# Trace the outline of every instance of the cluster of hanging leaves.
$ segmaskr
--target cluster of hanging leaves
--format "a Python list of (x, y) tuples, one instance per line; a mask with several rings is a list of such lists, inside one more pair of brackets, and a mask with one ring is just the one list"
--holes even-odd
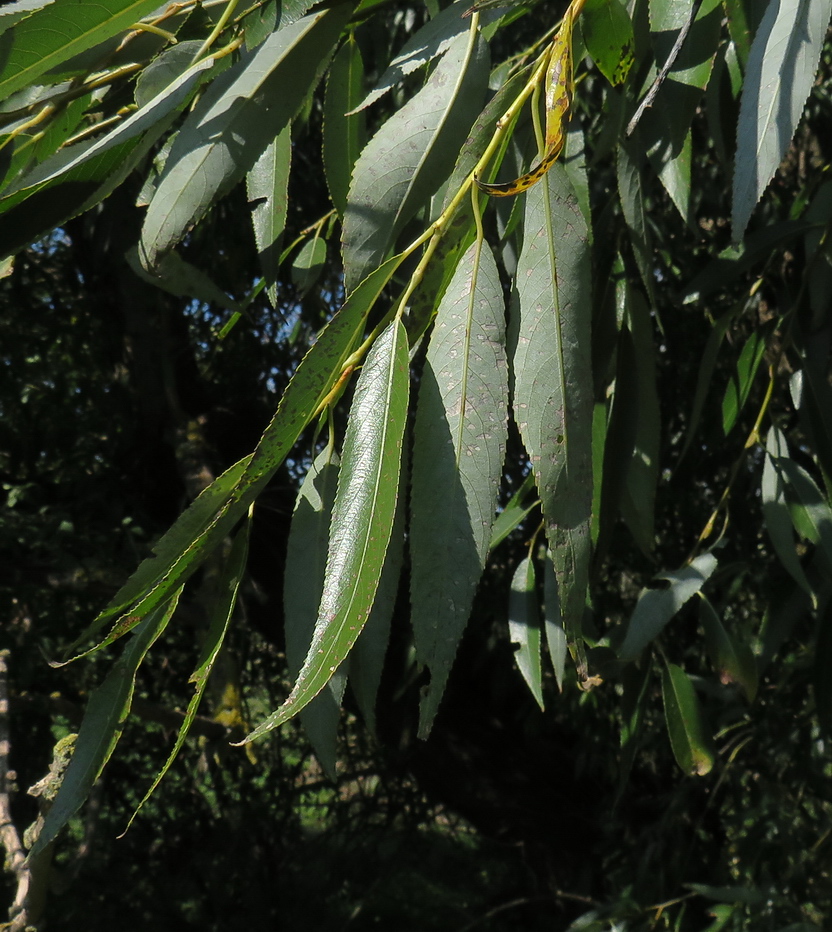
[[(828, 613), (832, 552), (832, 409), (827, 348), (817, 351), (812, 335), (829, 327), (831, 181), (806, 189), (785, 225), (751, 221), (789, 146), (813, 86), (832, 9), (832, 0), (578, 0), (533, 11), (549, 24), (531, 43), (514, 48), (512, 26), (533, 10), (534, 1), (427, 4), (426, 16), (370, 87), (361, 52), (363, 25), (390, 12), (377, 0), (218, 2), (139, 0), (18, 0), (0, 9), (0, 252), (8, 272), (15, 253), (103, 200), (133, 172), (143, 172), (144, 227), (129, 260), (161, 288), (229, 308), (228, 330), (263, 289), (273, 302), (282, 274), (306, 290), (336, 247), (331, 235), (340, 228), (343, 300), (298, 367), (257, 447), (198, 496), (68, 652), (70, 662), (132, 635), (108, 677), (90, 700), (71, 767), (37, 845), (43, 848), (79, 807), (116, 746), (141, 661), (173, 618), (182, 589), (208, 556), (225, 546), (224, 575), (182, 730), (166, 769), (183, 743), (231, 619), (245, 562), (251, 508), (282, 462), (316, 450), (293, 514), (285, 586), (287, 656), (294, 685), (283, 703), (244, 740), (253, 741), (299, 713), (326, 769), (334, 772), (337, 714), (348, 682), (371, 730), (394, 602), (407, 564), (413, 643), (423, 678), (419, 732), (429, 734), (490, 553), (515, 531), (528, 542), (505, 597), (517, 665), (539, 705), (544, 706), (544, 642), (558, 688), (592, 689), (611, 678), (625, 683), (624, 746), (634, 738), (653, 660), (658, 657), (667, 726), (676, 761), (689, 774), (705, 774), (715, 765), (714, 741), (689, 673), (669, 658), (668, 625), (693, 597), (716, 678), (755, 700), (760, 659), (706, 593), (718, 569), (731, 483), (757, 452), (763, 516), (773, 550), (796, 587), (777, 628), (782, 639), (799, 612)], [(702, 301), (755, 268), (763, 270), (735, 307), (711, 324), (681, 456), (689, 456), (729, 325), (753, 306), (771, 249), (786, 239), (800, 243), (805, 259), (799, 302), (747, 337), (722, 402), (723, 432), (732, 439), (758, 380), (769, 386), (711, 520), (692, 534), (683, 566), (657, 568), (623, 626), (599, 633), (591, 624), (593, 575), (619, 518), (646, 556), (653, 553), (661, 434), (655, 346), (665, 308), (659, 308), (646, 178), (656, 176), (683, 220), (690, 223), (695, 118), (707, 97), (715, 160), (733, 161), (733, 243), (683, 289), (688, 302)], [(195, 225), (241, 183), (246, 186), (261, 274), (249, 295), (234, 301), (177, 252)], [(322, 170), (334, 211), (309, 227), (302, 241), (283, 247), (292, 156), (291, 124), (314, 99), (324, 108)], [(594, 167), (612, 153), (616, 168), (607, 210), (624, 219), (615, 243), (600, 229)], [(602, 128), (587, 165), (580, 101), (588, 75), (601, 87)], [(807, 439), (798, 457), (769, 403), (785, 379)], [(512, 420), (529, 459), (526, 480), (500, 499), (506, 444)], [(594, 326), (610, 293), (614, 336), (604, 351)], [(828, 677), (816, 694), (820, 719), (832, 721)], [(820, 628), (817, 664), (829, 661), (829, 624)], [(335, 427), (346, 410), (345, 436)]]

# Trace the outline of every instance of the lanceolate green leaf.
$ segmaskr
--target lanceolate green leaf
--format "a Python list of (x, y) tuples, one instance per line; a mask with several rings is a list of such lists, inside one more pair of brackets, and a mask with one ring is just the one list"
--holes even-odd
[(619, 656), (624, 660), (633, 660), (664, 628), (690, 598), (700, 590), (717, 566), (717, 559), (710, 553), (703, 553), (681, 570), (656, 577), (658, 581), (670, 584), (661, 588), (643, 589), (629, 623), (625, 639), (619, 650)]
[(706, 643), (711, 661), (722, 684), (736, 683), (741, 687), (749, 702), (753, 701), (757, 692), (758, 680), (756, 660), (748, 644), (730, 635), (709, 600), (700, 592), (699, 619), (705, 633)]
[[(376, 731), (376, 702), (388, 644), (393, 613), (400, 586), (400, 579), (404, 555), (406, 503), (406, 497), (403, 491), (398, 498), (391, 536), (370, 615), (348, 658), (348, 674), (350, 686), (369, 732), (374, 735)], [(402, 460), (400, 482), (400, 489), (405, 490), (408, 485), (408, 463), (406, 455)]]
[[(300, 671), (312, 641), (324, 582), (331, 517), (338, 479), (338, 456), (328, 446), (314, 460), (300, 488), (293, 515), (285, 565), (283, 597), (285, 620), (286, 656), (289, 674), (294, 680)], [(344, 670), (338, 670), (324, 689), (301, 711), (301, 721), (318, 758), (327, 775), (334, 779), (336, 770), (336, 740), (341, 701), (345, 684)]]
[(796, 128), (813, 83), (832, 10), (832, 0), (770, 0), (752, 44), (744, 80), (738, 126), (733, 192), (733, 239), (738, 242), (742, 238), (753, 210), (785, 154)]
[(658, 479), (659, 452), (661, 427), (659, 402), (656, 380), (654, 338), (649, 311), (640, 292), (628, 287), (627, 324), (634, 348), (635, 371), (627, 374), (635, 383), (635, 400), (633, 456), (626, 468), (627, 474), (622, 507), (623, 514), (640, 547), (648, 554), (652, 553), (654, 542), (655, 501)]
[(197, 666), (189, 679), (195, 688), (173, 747), (165, 763), (131, 817), (125, 830), (129, 828), (139, 811), (158, 786), (173, 763), (186, 740), (202, 699), (207, 683), (225, 639), (236, 604), (240, 585), (246, 566), (250, 526), (248, 519), (242, 528), (237, 532), (223, 565), (210, 606), (210, 623)]
[(588, 51), (597, 66), (611, 84), (615, 85), (624, 81), (634, 61), (634, 39), (632, 23), (626, 10), (619, 0), (588, 0), (581, 14), (580, 21), (582, 33)]
[(752, 386), (764, 356), (767, 344), (768, 328), (757, 327), (751, 334), (745, 344), (736, 365), (736, 370), (726, 388), (722, 404), (723, 430), (726, 436), (732, 429), (749, 396)]
[(364, 625), (370, 612), (390, 539), (398, 495), (402, 442), (408, 407), (409, 369), (406, 331), (399, 320), (394, 320), (375, 342), (364, 363), (351, 407), (335, 503), (323, 593), (310, 649), (294, 687), (283, 705), (245, 739), (247, 743), (275, 728), (299, 712), (321, 691), (346, 657)]
[(166, 627), (176, 607), (179, 595), (178, 590), (169, 601), (149, 615), (137, 629), (104, 681), (90, 696), (75, 746), (74, 754), (53, 805), (48, 813), (42, 830), (29, 855), (34, 857), (47, 846), (85, 801), (93, 784), (100, 774), (120, 739), (124, 723), (130, 712), (137, 670), (149, 649)]
[(785, 479), (778, 465), (781, 459), (789, 456), (786, 439), (782, 431), (774, 424), (769, 431), (766, 442), (766, 456), (762, 472), (761, 493), (763, 513), (766, 529), (780, 563), (804, 591), (814, 599), (815, 597), (797, 554), (792, 522), (785, 496)]
[(794, 525), (799, 534), (818, 546), (826, 561), (827, 567), (832, 568), (832, 509), (818, 486), (808, 472), (788, 457), (780, 457), (774, 464), (785, 479), (785, 492)]
[(291, 161), (291, 125), (287, 123), (267, 147), (247, 175), (247, 190), (248, 200), (252, 208), (252, 223), (261, 271), (266, 279), (266, 292), (273, 307), (277, 306), (277, 281), (281, 247), (288, 207), (288, 183)]
[(36, 11), (53, 3), (56, 0), (11, 0), (11, 2), (7, 2), (3, 8), (0, 8), (0, 33), (4, 32), (24, 19), (30, 16)]
[(142, 233), (142, 262), (150, 267), (185, 234), (192, 225), (249, 170), (275, 136), (287, 125), (306, 97), (314, 88), (352, 8), (347, 2), (323, 12), (312, 14), (277, 32), (215, 80), (185, 122), (174, 143), (148, 209)]
[(411, 586), (412, 614), (417, 660), (428, 668), (431, 677), (422, 699), (420, 734), (426, 736), (438, 708), (462, 632), (469, 617), (476, 587), (485, 565), (496, 507), (505, 446), (508, 396), (504, 298), (497, 268), (488, 244), (478, 240), (466, 251), (440, 304), (421, 380), (414, 438), (411, 528)]
[(579, 636), (589, 576), (590, 548), (590, 519), (592, 496), (592, 402), (593, 384), (590, 353), (591, 281), (586, 226), (563, 167), (556, 164), (542, 181), (527, 192), (522, 249), (518, 260), (516, 297), (512, 308), (511, 341), (513, 348), (514, 414), (537, 480), (558, 585), (562, 615), (571, 642)]
[(508, 619), (510, 641), (515, 649), (515, 660), (522, 676), (541, 709), (545, 708), (542, 690), (541, 639), (540, 608), (536, 588), (536, 576), (532, 557), (526, 556), (518, 566), (512, 579), (509, 598)]
[(554, 670), (556, 680), (559, 690), (563, 690), (565, 667), (568, 648), (566, 631), (563, 626), (563, 620), (560, 608), (557, 580), (554, 570), (551, 554), (547, 551), (544, 569), (544, 624), (548, 649)]
[(331, 199), (340, 216), (344, 216), (352, 171), (360, 153), (366, 142), (365, 116), (361, 113), (350, 113), (357, 105), (363, 91), (364, 75), (363, 63), (360, 50), (354, 36), (350, 35), (334, 58), (328, 74), (326, 94), (324, 103), (323, 156), (324, 169)]
[(662, 674), (662, 694), (668, 731), (674, 755), (679, 766), (686, 774), (704, 776), (712, 770), (715, 759), (715, 750), (710, 732), (692, 683), (686, 672), (676, 665), (668, 662)]
[(162, 538), (155, 548), (156, 557), (145, 561), (108, 606), (73, 646), (84, 641), (115, 616), (119, 616), (107, 638), (90, 650), (97, 650), (123, 635), (147, 613), (161, 603), (199, 567), (204, 559), (228, 534), (283, 461), (323, 401), (333, 388), (376, 299), (402, 260), (396, 255), (366, 279), (324, 329), (301, 363), (286, 389), (275, 414), (252, 455), (239, 462), (208, 487)]
[(483, 101), (488, 77), (488, 48), (475, 32), (456, 38), (424, 88), (389, 119), (363, 150), (355, 167), (344, 218), (342, 239), (346, 289), (348, 294), (368, 272), (382, 261), (404, 224), (425, 204), (452, 166)]
[(617, 170), (618, 188), (624, 217), (630, 233), (630, 240), (638, 269), (642, 277), (651, 305), (655, 307), (654, 284), (654, 260), (651, 234), (648, 226), (642, 170), (643, 157), (632, 145), (622, 143), (618, 148)]
[(374, 90), (368, 94), (358, 109), (364, 109), (379, 98), (387, 91), (409, 74), (435, 58), (446, 53), (455, 39), (469, 30), (469, 21), (462, 16), (467, 8), (466, 0), (456, 0), (430, 20), (408, 40), (392, 61), (378, 82)]
[(0, 74), (0, 100), (34, 82), (36, 78), (76, 55), (127, 29), (136, 22), (159, 7), (158, 0), (99, 0), (93, 3), (74, 0), (57, 0), (19, 23), (13, 33), (9, 33), (11, 40), (3, 58), (3, 65)]

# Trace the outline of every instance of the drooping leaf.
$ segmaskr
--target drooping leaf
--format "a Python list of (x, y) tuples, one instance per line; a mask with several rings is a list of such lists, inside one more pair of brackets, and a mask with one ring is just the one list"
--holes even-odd
[(179, 596), (178, 590), (171, 599), (148, 615), (137, 629), (104, 681), (90, 696), (75, 746), (75, 750), (57, 796), (47, 815), (39, 836), (28, 856), (34, 857), (47, 846), (85, 801), (91, 789), (116, 747), (131, 707), (137, 670), (151, 646), (164, 630), (175, 610)]
[(158, 0), (100, 0), (94, 3), (79, 3), (74, 0), (57, 0), (19, 22), (14, 31), (6, 35), (0, 73), (0, 100), (31, 84), (40, 76), (76, 55), (127, 29), (159, 6)]
[(515, 659), (519, 670), (540, 708), (545, 709), (542, 688), (541, 640), (540, 609), (536, 588), (536, 576), (533, 560), (526, 555), (517, 567), (512, 578), (509, 597), (508, 622), (510, 640), (515, 649)]
[(743, 87), (738, 128), (733, 190), (732, 222), (734, 241), (741, 241), (753, 210), (771, 180), (791, 141), (813, 83), (832, 10), (832, 0), (770, 0), (751, 46)]
[(406, 334), (400, 321), (394, 320), (373, 344), (361, 371), (350, 412), (332, 521), (329, 549), (322, 599), (309, 652), (290, 695), (281, 706), (247, 736), (246, 743), (262, 736), (298, 713), (323, 689), (350, 651), (368, 617), (383, 566), (395, 513), (398, 492), (402, 442), (408, 406), (409, 372)]
[(72, 646), (70, 651), (102, 628), (109, 621), (119, 615), (109, 635), (85, 654), (98, 650), (120, 637), (138, 623), (145, 614), (166, 600), (201, 564), (206, 557), (233, 528), (285, 458), (324, 400), (334, 388), (375, 301), (402, 260), (400, 255), (392, 258), (364, 281), (322, 331), (287, 386), (272, 420), (264, 432), (253, 454), (237, 463), (211, 484), (179, 518), (154, 548), (155, 557), (144, 561), (106, 608)]
[(781, 474), (785, 481), (785, 494), (795, 528), (800, 535), (817, 545), (828, 567), (832, 568), (832, 509), (818, 486), (808, 472), (788, 457), (781, 457), (774, 461), (775, 467)]
[(539, 504), (536, 494), (533, 473), (529, 474), (497, 517), (492, 527), (492, 534), (488, 550), (492, 550), (511, 534)]
[(655, 272), (652, 239), (648, 225), (642, 169), (643, 155), (630, 144), (623, 143), (618, 147), (617, 169), (618, 189), (625, 221), (630, 233), (630, 240), (637, 265), (646, 289), (651, 306), (655, 306), (654, 284)]
[(53, 227), (82, 212), (106, 197), (127, 175), (150, 149), (191, 97), (212, 66), (212, 59), (207, 59), (185, 72), (143, 107), (101, 138), (79, 143), (61, 150), (11, 184), (0, 201), (0, 211), (4, 216), (0, 231), (0, 255), (12, 254)]
[(431, 19), (408, 40), (380, 78), (375, 88), (366, 97), (357, 109), (362, 110), (374, 102), (406, 76), (425, 64), (446, 53), (457, 38), (469, 30), (469, 21), (463, 17), (466, 7), (465, 0), (456, 0)]
[(712, 770), (715, 759), (713, 741), (697, 696), (689, 676), (677, 665), (668, 663), (662, 673), (662, 694), (666, 721), (672, 749), (678, 765), (686, 774), (704, 776)]
[(664, 628), (690, 598), (700, 590), (716, 568), (717, 560), (712, 553), (702, 553), (681, 570), (656, 577), (657, 581), (669, 584), (660, 588), (647, 588), (642, 590), (629, 624), (625, 638), (618, 652), (621, 660), (634, 660), (641, 652)]
[(726, 436), (732, 429), (749, 396), (753, 383), (765, 354), (770, 327), (755, 329), (746, 342), (737, 361), (736, 370), (726, 388), (722, 405), (723, 429)]
[(430, 671), (430, 684), (423, 692), (419, 733), (426, 737), (438, 708), (462, 632), (468, 620), (476, 587), (484, 568), (495, 512), (505, 449), (508, 381), (505, 347), (504, 299), (497, 268), (488, 244), (478, 240), (466, 251), (440, 304), (421, 379), (415, 428), (411, 504), (411, 586), (412, 616), (417, 660)]
[(282, 240), (285, 227), (288, 208), (288, 183), (291, 161), (291, 125), (287, 123), (267, 147), (247, 174), (247, 193), (252, 215), (252, 223), (260, 267), (266, 281), (266, 291), (273, 308), (277, 306), (277, 282)]
[(127, 258), (132, 269), (139, 277), (173, 295), (192, 298), (234, 311), (238, 305), (204, 272), (185, 260), (176, 252), (169, 252), (151, 274), (144, 269), (139, 261), (137, 249), (133, 248)]
[(563, 691), (566, 658), (568, 649), (567, 635), (563, 625), (563, 619), (561, 615), (557, 581), (551, 554), (547, 551), (544, 569), (544, 625), (549, 653), (553, 666), (558, 689)]
[(756, 661), (749, 644), (731, 636), (726, 629), (712, 604), (700, 591), (699, 619), (705, 633), (706, 644), (711, 661), (720, 680), (724, 684), (736, 683), (741, 687), (748, 701), (752, 703), (757, 693), (758, 677)]
[(380, 263), (405, 223), (423, 206), (452, 166), (483, 101), (488, 75), (488, 50), (483, 40), (475, 32), (456, 39), (425, 86), (384, 124), (363, 150), (355, 167), (343, 223), (342, 240), (346, 292), (350, 293), (369, 271)]
[(632, 457), (626, 467), (626, 481), (622, 503), (622, 513), (639, 546), (647, 554), (652, 553), (654, 545), (655, 504), (658, 476), (661, 423), (656, 377), (654, 339), (649, 311), (639, 290), (627, 288), (627, 328), (632, 339), (635, 370), (627, 375), (634, 382), (635, 394), (634, 432)]
[(584, 39), (588, 52), (599, 69), (611, 84), (616, 85), (625, 80), (634, 61), (634, 39), (632, 23), (625, 7), (617, 0), (588, 0), (582, 11), (580, 20)]
[(563, 620), (571, 642), (579, 636), (589, 575), (592, 489), (592, 428), (593, 384), (590, 347), (591, 283), (586, 227), (563, 165), (554, 165), (543, 181), (526, 192), (524, 237), (517, 270), (517, 293), (512, 305), (511, 335), (515, 417), (535, 474), (557, 579)]
[(240, 583), (246, 567), (250, 526), (250, 519), (235, 535), (231, 547), (218, 578), (215, 592), (210, 607), (210, 619), (209, 626), (196, 668), (189, 678), (189, 682), (194, 684), (194, 693), (189, 703), (173, 747), (165, 763), (129, 820), (125, 832), (130, 826), (138, 813), (156, 789), (170, 768), (184, 744), (201, 702), (207, 683), (225, 639), (236, 604)]
[[(324, 583), (331, 516), (337, 486), (339, 461), (334, 451), (328, 446), (314, 460), (300, 488), (294, 510), (288, 543), (284, 574), (284, 607), (287, 667), (293, 680), (298, 676), (312, 641)], [(338, 670), (329, 683), (300, 713), (303, 726), (318, 759), (327, 775), (334, 780), (336, 776), (336, 740), (341, 701), (346, 683), (345, 671)]]
[(320, 236), (314, 236), (305, 242), (292, 263), (291, 270), (291, 277), (300, 294), (304, 294), (313, 287), (323, 270), (326, 263), (327, 253), (327, 242)]
[[(404, 555), (406, 503), (406, 496), (403, 490), (397, 499), (396, 511), (389, 543), (370, 615), (348, 658), (349, 683), (368, 730), (374, 736), (376, 731), (376, 701), (388, 645), (393, 613), (400, 586), (400, 579)], [(408, 457), (403, 457), (401, 466), (400, 489), (405, 490), (408, 486)]]
[(777, 465), (779, 461), (789, 455), (785, 436), (775, 424), (769, 430), (766, 442), (766, 457), (763, 468), (761, 482), (761, 493), (763, 513), (765, 525), (776, 554), (782, 565), (802, 589), (814, 600), (815, 596), (796, 552), (792, 522), (785, 496), (785, 480)]
[(206, 211), (244, 176), (274, 138), (289, 123), (307, 95), (314, 89), (352, 7), (347, 3), (307, 17), (275, 33), (218, 78), (212, 84), (183, 125), (172, 148), (145, 217), (141, 243), (142, 263), (151, 268)]
[(323, 143), (323, 162), (326, 179), (333, 205), (340, 216), (344, 215), (352, 172), (359, 155), (366, 143), (366, 122), (363, 113), (351, 113), (358, 103), (363, 92), (364, 72), (360, 48), (351, 34), (334, 58), (328, 74), (324, 108)]

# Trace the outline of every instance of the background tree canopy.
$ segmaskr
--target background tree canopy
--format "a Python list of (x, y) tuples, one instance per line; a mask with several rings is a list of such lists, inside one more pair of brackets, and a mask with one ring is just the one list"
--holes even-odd
[(830, 0), (574, 0), (562, 3), (378, 0), (182, 0), (16, 0), (0, 8), (1, 474), (7, 505), (0, 520), (2, 685), (11, 753), (0, 757), (0, 818), (12, 928), (97, 929), (328, 929), (817, 930), (830, 913), (832, 670), (832, 228)]

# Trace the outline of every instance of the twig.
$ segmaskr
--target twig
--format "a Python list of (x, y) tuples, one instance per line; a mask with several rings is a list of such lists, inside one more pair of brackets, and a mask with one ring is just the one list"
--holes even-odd
[(626, 137), (630, 137), (635, 130), (645, 110), (652, 105), (663, 83), (667, 77), (680, 52), (695, 19), (702, 0), (694, 0), (688, 20), (681, 29), (666, 61), (626, 128)]
[(10, 800), (15, 774), (9, 768), (8, 687), (8, 671), (7, 662), (10, 652), (6, 650), (0, 652), (0, 843), (6, 851), (6, 870), (16, 878), (17, 886), (14, 899), (9, 911), (9, 932), (20, 932), (27, 927), (27, 915), (26, 904), (31, 876), (19, 834), (12, 820)]

